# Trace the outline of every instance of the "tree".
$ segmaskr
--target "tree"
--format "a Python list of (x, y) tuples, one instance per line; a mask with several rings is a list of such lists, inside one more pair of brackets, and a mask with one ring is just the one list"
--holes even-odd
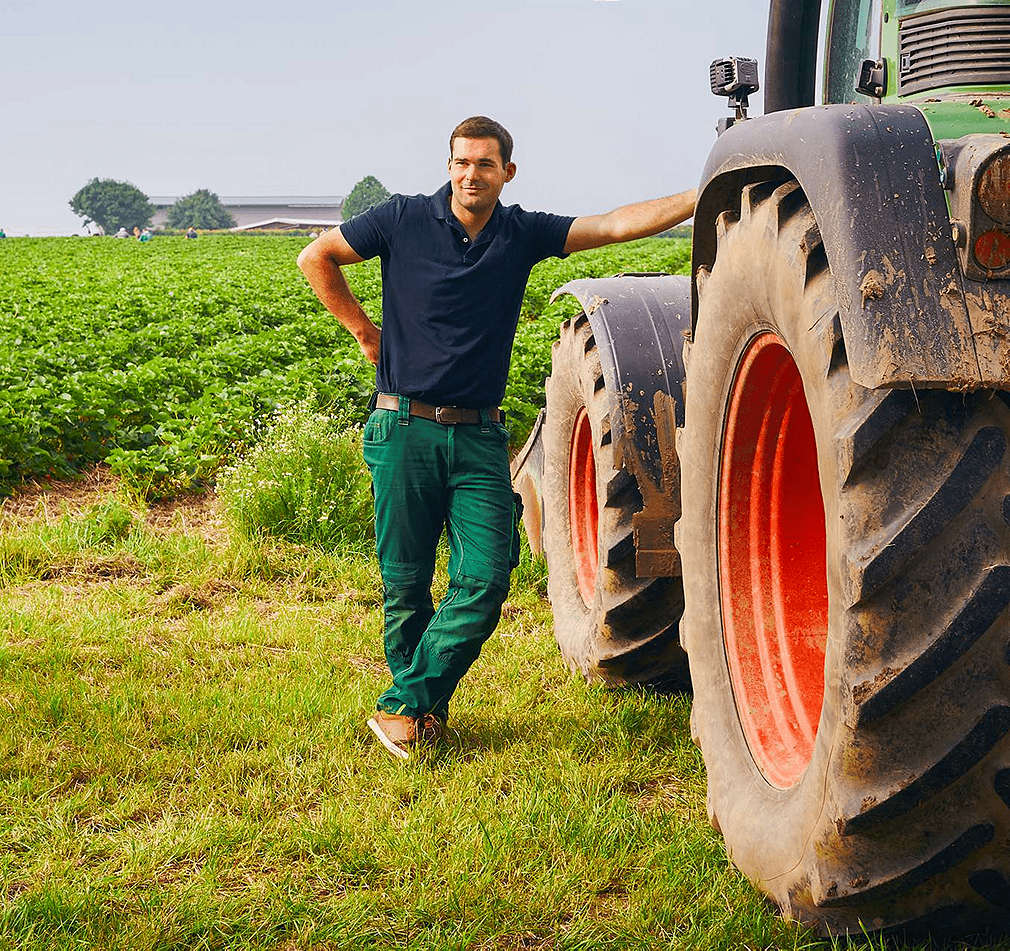
[(376, 177), (369, 175), (359, 181), (353, 188), (342, 204), (341, 215), (345, 220), (364, 211), (373, 206), (381, 203), (390, 197), (390, 193)]
[(109, 179), (100, 179), (96, 177), (92, 179), (73, 196), (69, 204), (74, 213), (84, 218), (86, 224), (94, 223), (100, 226), (106, 234), (113, 233), (121, 227), (131, 230), (135, 227), (145, 228), (150, 222), (154, 209), (145, 194), (131, 183)]
[(236, 221), (223, 206), (217, 194), (205, 189), (200, 189), (188, 195), (180, 198), (169, 209), (166, 222), (169, 228), (184, 229), (191, 227), (203, 229), (219, 229), (235, 227)]

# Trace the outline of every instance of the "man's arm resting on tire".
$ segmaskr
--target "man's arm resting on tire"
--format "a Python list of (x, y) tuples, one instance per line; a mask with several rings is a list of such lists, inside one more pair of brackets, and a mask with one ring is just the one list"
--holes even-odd
[(364, 261), (351, 247), (341, 234), (339, 228), (333, 228), (304, 248), (298, 256), (297, 263), (314, 291), (324, 305), (356, 339), (364, 355), (373, 365), (377, 365), (379, 356), (380, 330), (369, 318), (350, 290), (340, 266)]
[(589, 249), (657, 234), (686, 220), (694, 214), (697, 190), (693, 189), (679, 194), (623, 206), (605, 214), (579, 217), (572, 223), (564, 248), (566, 253)]

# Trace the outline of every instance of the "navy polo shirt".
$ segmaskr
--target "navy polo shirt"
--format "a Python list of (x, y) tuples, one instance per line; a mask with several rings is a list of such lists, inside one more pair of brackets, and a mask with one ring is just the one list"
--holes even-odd
[(381, 392), (396, 393), (437, 405), (455, 405), (473, 408), (497, 406), (503, 398), (522, 299), (531, 269), (539, 261), (551, 256), (564, 257), (564, 246), (573, 217), (526, 211), (517, 205), (505, 207), (498, 203), (485, 227), (473, 242), (450, 209), (451, 182), (431, 196), (396, 196), (339, 225), (343, 237), (361, 258), (381, 258), (383, 316), (380, 355), (375, 382)]

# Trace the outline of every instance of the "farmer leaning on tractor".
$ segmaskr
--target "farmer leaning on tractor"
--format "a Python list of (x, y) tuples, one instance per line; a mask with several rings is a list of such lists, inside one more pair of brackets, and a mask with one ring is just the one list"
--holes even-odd
[[(450, 698), (498, 622), (518, 553), (518, 514), (511, 487), (507, 450), (509, 435), (500, 411), (523, 294), (532, 267), (542, 259), (657, 234), (693, 215), (695, 191), (624, 206), (605, 214), (573, 218), (501, 205), (498, 195), (516, 173), (511, 135), (495, 120), (479, 116), (463, 120), (450, 135), (449, 181), (433, 195), (394, 196), (317, 238), (299, 254), (298, 264), (321, 301), (354, 336), (366, 357), (377, 366), (374, 407), (363, 432), (363, 453), (373, 479), (377, 553), (384, 585), (384, 647), (393, 683), (380, 697), (368, 725), (391, 754), (406, 760), (416, 743), (439, 740), (447, 722)], [(348, 288), (340, 267), (377, 256), (382, 260), (383, 332), (371, 322)], [(436, 611), (431, 596), (436, 547), (444, 526), (450, 548), (448, 592)]]

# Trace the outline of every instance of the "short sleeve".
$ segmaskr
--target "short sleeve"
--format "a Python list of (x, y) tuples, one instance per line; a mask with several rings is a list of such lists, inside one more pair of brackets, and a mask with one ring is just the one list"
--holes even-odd
[(567, 256), (564, 248), (574, 217), (558, 215), (544, 212), (527, 212), (527, 224), (534, 260), (539, 261), (553, 256), (563, 258)]
[(341, 234), (354, 251), (365, 260), (374, 257), (388, 257), (393, 235), (402, 210), (403, 196), (395, 195), (385, 201), (341, 223), (339, 227)]

